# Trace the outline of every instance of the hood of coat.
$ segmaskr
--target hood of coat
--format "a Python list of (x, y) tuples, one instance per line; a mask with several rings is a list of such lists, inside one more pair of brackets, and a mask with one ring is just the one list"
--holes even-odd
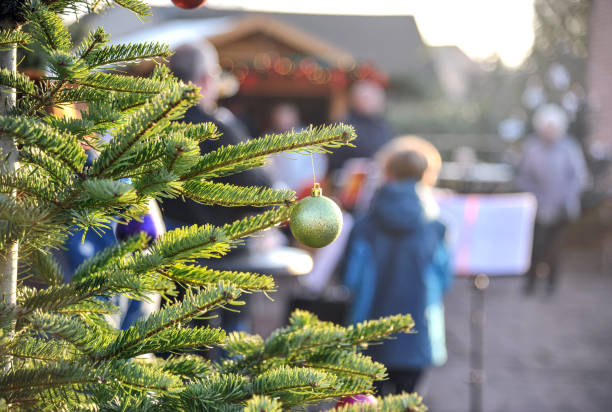
[(370, 212), (377, 225), (384, 230), (390, 232), (403, 232), (412, 231), (424, 224), (426, 219), (422, 203), (416, 189), (418, 183), (414, 180), (404, 180), (401, 181), (389, 183), (380, 188), (374, 198), (370, 208)]

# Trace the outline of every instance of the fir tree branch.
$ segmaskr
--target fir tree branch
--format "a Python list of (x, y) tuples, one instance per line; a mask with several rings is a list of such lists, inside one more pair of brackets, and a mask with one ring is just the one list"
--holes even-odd
[(240, 168), (242, 163), (251, 163), (271, 154), (281, 152), (295, 152), (324, 151), (328, 148), (338, 147), (347, 144), (356, 137), (354, 130), (351, 126), (340, 124), (330, 127), (310, 128), (300, 132), (271, 135), (230, 146), (224, 146), (214, 151), (205, 154), (191, 172), (183, 176), (182, 180), (191, 180), (197, 177), (206, 179), (216, 177), (230, 173), (236, 168)]
[(114, 356), (116, 358), (128, 358), (148, 353), (171, 352), (181, 351), (200, 350), (220, 344), (225, 339), (225, 333), (223, 329), (206, 327), (194, 327), (180, 328), (173, 325), (165, 329), (160, 331), (127, 348)]
[(139, 175), (133, 174), (130, 176), (134, 178), (134, 185), (137, 192), (140, 197), (157, 199), (164, 198), (174, 198), (180, 193), (181, 183), (177, 181), (177, 175), (164, 169), (161, 167), (157, 170), (153, 170), (156, 163), (151, 165), (151, 170), (140, 171)]
[(263, 352), (264, 348), (264, 342), (261, 336), (249, 334), (241, 331), (239, 332), (233, 332), (228, 335), (225, 342), (224, 347), (230, 357), (244, 356), (245, 357), (252, 356)]
[(260, 395), (271, 395), (276, 394), (282, 396), (282, 392), (295, 391), (299, 389), (308, 389), (313, 390), (316, 388), (332, 387), (336, 381), (334, 376), (323, 372), (308, 368), (301, 368), (282, 367), (269, 370), (258, 376), (252, 382), (252, 393)]
[(119, 314), (120, 312), (119, 308), (110, 302), (95, 298), (88, 300), (84, 300), (75, 304), (65, 306), (56, 310), (54, 313), (66, 315), (87, 314), (110, 315)]
[(316, 328), (307, 326), (301, 329), (293, 330), (279, 330), (271, 335), (266, 342), (264, 358), (279, 357), (291, 357), (295, 354), (314, 349), (340, 345), (355, 346), (378, 340), (400, 332), (409, 333), (415, 324), (410, 315), (394, 315), (375, 320), (362, 322), (345, 328), (336, 325)]
[(63, 50), (68, 52), (72, 47), (72, 43), (70, 35), (67, 29), (63, 24), (60, 18), (54, 13), (50, 11), (42, 5), (37, 8), (32, 10), (27, 14), (27, 18), (31, 26), (31, 32), (33, 36), (43, 48), (49, 51)]
[(0, 68), (0, 86), (7, 88), (12, 88), (16, 89), (18, 93), (26, 94), (32, 96), (36, 96), (36, 87), (34, 82), (29, 79), (26, 75), (19, 73), (14, 73), (6, 68)]
[(118, 266), (123, 258), (134, 252), (144, 250), (148, 243), (148, 237), (143, 233), (129, 238), (124, 241), (115, 243), (107, 247), (90, 258), (82, 262), (75, 270), (72, 276), (72, 281), (77, 282), (87, 277), (113, 267)]
[(290, 207), (281, 207), (274, 209), (272, 209), (260, 214), (252, 216), (227, 224), (222, 228), (228, 238), (232, 240), (237, 240), (243, 238), (252, 234), (257, 233), (282, 223), (288, 221), (292, 209), (291, 205)]
[(184, 387), (178, 378), (157, 368), (150, 364), (142, 362), (135, 362), (131, 360), (119, 360), (111, 362), (107, 379), (116, 381), (117, 383), (130, 389), (135, 389), (145, 393), (174, 392)]
[(65, 316), (45, 313), (37, 310), (27, 316), (31, 328), (42, 333), (55, 336), (71, 344), (80, 352), (88, 356), (92, 356), (95, 348), (105, 343), (105, 338), (108, 339), (109, 335), (101, 336), (92, 333), (85, 323), (75, 318), (69, 318)]
[(304, 360), (297, 360), (295, 363), (296, 366), (308, 367), (316, 369), (321, 369), (342, 376), (362, 376), (372, 380), (384, 380), (386, 377), (386, 368), (382, 364), (375, 362), (370, 358), (359, 353), (340, 351), (335, 351), (330, 353), (324, 352), (316, 353), (311, 356), (306, 356)]
[(371, 393), (372, 389), (371, 380), (367, 379), (362, 379), (358, 377), (348, 377), (350, 378), (337, 379), (334, 386), (323, 388), (315, 392), (300, 394), (303, 396), (295, 396), (290, 399), (283, 399), (283, 404), (287, 407), (292, 407), (305, 404), (318, 403), (323, 400), (330, 400), (341, 397), (367, 393)]
[(36, 250), (27, 256), (28, 272), (34, 275), (37, 279), (48, 285), (57, 285), (63, 283), (64, 279), (64, 275), (58, 263), (48, 251)]
[(189, 181), (183, 187), (183, 195), (199, 203), (210, 205), (217, 205), (229, 207), (238, 207), (243, 206), (262, 207), (278, 205), (284, 205), (295, 201), (296, 197), (294, 191), (288, 190), (278, 190), (270, 188), (258, 187), (247, 187), (221, 183), (216, 183), (205, 181), (198, 182), (194, 181)]
[(76, 80), (75, 83), (81, 86), (93, 88), (98, 90), (118, 92), (129, 93), (134, 93), (150, 95), (159, 93), (164, 90), (164, 83), (154, 80), (143, 78), (95, 72), (85, 78)]
[[(240, 291), (221, 282), (215, 287), (210, 287), (195, 295), (188, 292), (182, 301), (166, 307), (150, 315), (147, 319), (138, 321), (128, 329), (120, 333), (113, 343), (112, 343), (95, 357), (98, 362), (114, 358), (128, 358), (152, 350), (147, 345), (147, 341), (166, 330), (173, 332), (171, 328), (195, 317), (203, 314), (219, 306), (235, 300), (240, 295)], [(199, 340), (202, 346), (213, 343), (221, 343), (225, 338), (224, 330), (203, 329), (212, 332), (209, 340)], [(175, 344), (181, 343), (175, 338)]]
[(141, 61), (156, 58), (167, 58), (172, 54), (168, 45), (164, 44), (154, 43), (146, 42), (148, 43), (126, 44), (122, 44), (106, 46), (98, 48), (93, 52), (86, 56), (85, 59), (90, 69), (102, 66), (106, 66), (116, 64), (122, 64), (137, 63)]
[(142, 18), (146, 17), (151, 15), (150, 7), (145, 3), (138, 0), (114, 0), (114, 2), (123, 7), (133, 12)]
[(44, 289), (33, 289), (22, 287), (18, 299), (20, 304), (17, 317), (22, 318), (27, 316), (38, 309), (47, 312), (52, 312), (66, 306), (72, 305), (95, 296), (103, 295), (100, 293), (106, 290), (102, 282), (98, 284), (89, 288), (81, 288), (79, 284), (68, 284), (54, 285)]
[(203, 379), (213, 372), (213, 366), (209, 360), (197, 355), (172, 355), (163, 361), (159, 361), (159, 368), (168, 373), (188, 380)]
[(214, 123), (210, 122), (194, 124), (179, 122), (172, 122), (167, 129), (169, 134), (180, 133), (187, 138), (195, 141), (199, 143), (208, 140), (217, 140), (221, 135)]
[(133, 299), (148, 300), (148, 294), (165, 292), (170, 285), (167, 279), (156, 276), (151, 276), (144, 274), (137, 276), (132, 272), (114, 268), (108, 271), (103, 271), (76, 282), (54, 286), (38, 290), (22, 287), (18, 298), (19, 304), (17, 312), (17, 318), (24, 318), (37, 309), (47, 312), (54, 312), (70, 306), (78, 304), (93, 297), (104, 296), (109, 297), (115, 294), (123, 294)]
[(411, 315), (398, 315), (386, 317), (373, 321), (363, 322), (346, 328), (327, 322), (321, 322), (313, 316), (317, 323), (302, 324), (298, 328), (294, 325), (274, 331), (266, 341), (263, 348), (254, 348), (232, 364), (228, 365), (227, 371), (231, 372), (240, 371), (251, 371), (253, 367), (274, 359), (284, 359), (289, 362), (302, 362), (312, 356), (316, 359), (316, 355), (331, 348), (337, 350), (343, 348), (350, 349), (372, 341), (377, 341), (399, 332), (409, 333), (414, 325)]
[(69, 168), (67, 168), (53, 156), (34, 147), (29, 146), (21, 148), (21, 163), (36, 167), (41, 172), (47, 173), (52, 180), (57, 184), (65, 188), (72, 183), (75, 176)]
[(222, 271), (210, 269), (204, 266), (195, 266), (179, 264), (170, 267), (168, 270), (159, 270), (159, 273), (180, 284), (192, 286), (203, 287), (217, 284), (221, 281), (227, 282), (239, 289), (243, 291), (276, 291), (276, 286), (272, 277), (248, 272)]
[(210, 225), (204, 225), (178, 228), (165, 233), (156, 241), (146, 253), (136, 252), (129, 263), (124, 266), (125, 270), (137, 273), (144, 273), (156, 270), (168, 265), (173, 265), (199, 258), (204, 259), (219, 257), (225, 254), (231, 249), (223, 230)]
[(185, 111), (187, 107), (197, 96), (193, 88), (175, 89), (161, 94), (152, 99), (149, 104), (141, 109), (128, 120), (126, 124), (116, 132), (112, 141), (104, 149), (92, 167), (92, 176), (105, 177), (113, 172), (131, 168), (131, 164), (122, 161), (125, 154), (140, 140), (147, 135), (163, 128), (171, 120)]
[[(53, 93), (47, 93), (48, 97), (43, 102), (39, 104), (40, 107), (34, 107), (28, 114), (32, 114), (42, 107), (51, 106), (56, 106), (61, 104), (68, 103), (106, 104), (107, 106), (112, 102), (116, 102), (118, 98), (119, 93), (115, 93), (86, 87), (68, 88), (58, 88), (57, 86), (63, 86), (63, 82), (57, 81), (53, 90)], [(139, 102), (134, 106), (142, 105), (150, 95), (139, 95), (137, 101)]]
[[(102, 367), (94, 365), (90, 362), (80, 361), (62, 361), (33, 368), (23, 368), (0, 377), (0, 395), (9, 393), (12, 402), (23, 402), (23, 397), (28, 396), (44, 404), (45, 400), (61, 404), (76, 402), (82, 405), (84, 396), (93, 397), (106, 387), (111, 393), (120, 390), (122, 398), (126, 399), (133, 390), (144, 393), (156, 393), (173, 391), (183, 386), (177, 378), (161, 371), (152, 369), (149, 365), (128, 361), (114, 361)], [(61, 390), (70, 386), (76, 390), (69, 391)]]
[(133, 166), (119, 175), (122, 177), (129, 177), (131, 178), (145, 176), (141, 179), (133, 179), (133, 183), (139, 193), (149, 193), (148, 187), (156, 186), (161, 178), (161, 182), (173, 181), (177, 179), (172, 172), (165, 169), (162, 163), (167, 160), (169, 156), (175, 155), (167, 153), (175, 145), (180, 146), (181, 137), (171, 135), (164, 138), (157, 138), (147, 139), (137, 143), (125, 153), (124, 160)]
[(6, 350), (12, 357), (20, 359), (47, 362), (54, 362), (67, 359), (70, 355), (68, 351), (68, 344), (62, 344), (55, 340), (50, 340), (38, 338), (33, 338), (29, 336), (18, 335), (11, 343)]
[(402, 393), (398, 395), (391, 395), (387, 396), (383, 399), (377, 397), (377, 404), (365, 404), (361, 403), (347, 404), (343, 406), (327, 410), (326, 412), (427, 412), (427, 407), (422, 404), (422, 398), (415, 393), (411, 394)]
[(18, 117), (0, 116), (0, 129), (13, 135), (17, 138), (20, 143), (36, 147), (49, 153), (56, 155), (62, 162), (68, 166), (76, 173), (80, 173), (86, 160), (86, 155), (76, 137), (57, 130), (46, 124), (38, 120), (31, 119), (23, 116)]
[(120, 205), (128, 205), (136, 203), (139, 200), (136, 192), (130, 183), (118, 180), (89, 178), (83, 181), (80, 186), (80, 192), (79, 196), (76, 200), (77, 202), (81, 201), (85, 203), (98, 206), (103, 205), (113, 206)]
[(249, 382), (242, 376), (231, 374), (223, 374), (213, 373), (204, 378), (188, 385), (185, 389), (174, 396), (164, 396), (161, 401), (162, 409), (169, 410), (210, 411), (218, 410), (222, 408), (227, 411), (240, 411), (242, 402), (252, 396), (249, 390)]
[(56, 200), (57, 194), (57, 189), (52, 181), (35, 169), (28, 170), (23, 166), (11, 174), (0, 174), (0, 193), (8, 194), (15, 192), (18, 198), (26, 196), (39, 201), (43, 204), (51, 204), (58, 205), (60, 201)]
[(30, 368), (23, 368), (12, 370), (4, 375), (0, 375), (0, 395), (10, 396), (14, 396), (13, 392), (24, 390), (28, 391), (31, 396), (47, 388), (57, 388), (70, 385), (81, 385), (89, 383), (96, 383), (100, 381), (96, 375), (97, 371), (89, 366), (86, 367), (80, 364), (63, 361), (46, 365), (40, 365)]
[[(27, 113), (30, 116), (34, 115), (44, 108), (48, 107), (52, 107), (56, 106), (55, 102), (53, 101), (55, 95), (61, 92), (67, 80), (58, 81), (60, 80), (54, 82), (52, 87), (47, 90), (43, 95), (37, 97), (37, 102), (31, 106)], [(67, 102), (73, 102), (73, 100), (61, 100), (57, 102), (59, 104)], [(69, 90), (75, 90), (74, 88)]]
[(81, 42), (81, 44), (75, 54), (82, 60), (87, 61), (90, 57), (90, 55), (93, 51), (98, 49), (107, 43), (109, 36), (104, 31), (102, 27), (97, 27), (94, 32), (89, 32), (87, 37)]
[(261, 411), (270, 412), (282, 412), (283, 408), (281, 403), (277, 399), (273, 399), (266, 396), (254, 395), (247, 403), (244, 409), (244, 412), (263, 412)]
[(29, 34), (22, 31), (6, 29), (0, 29), (0, 51), (4, 51), (9, 50), (12, 46), (24, 47), (33, 40)]

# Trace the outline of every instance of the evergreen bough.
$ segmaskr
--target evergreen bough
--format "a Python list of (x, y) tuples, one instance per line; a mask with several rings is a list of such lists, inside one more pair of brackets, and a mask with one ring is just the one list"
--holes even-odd
[[(308, 153), (347, 145), (356, 137), (352, 127), (341, 124), (264, 137), (200, 155), (199, 144), (219, 137), (214, 124), (189, 125), (178, 122), (188, 108), (198, 102), (198, 88), (176, 80), (160, 62), (171, 54), (167, 46), (156, 43), (109, 45), (109, 36), (99, 27), (76, 46), (59, 15), (80, 12), (95, 12), (113, 3), (109, 0), (5, 0), (0, 7), (0, 123), (2, 158), (0, 169), (0, 409), (16, 410), (189, 411), (279, 411), (349, 395), (372, 392), (373, 381), (386, 379), (385, 367), (358, 352), (370, 342), (377, 342), (395, 333), (410, 332), (414, 322), (409, 315), (399, 315), (344, 327), (325, 322), (302, 310), (293, 313), (287, 327), (277, 330), (267, 339), (244, 333), (229, 333), (214, 327), (187, 327), (190, 320), (216, 309), (239, 305), (241, 294), (275, 291), (273, 278), (261, 274), (214, 270), (194, 264), (197, 258), (223, 258), (240, 239), (286, 221), (295, 201), (295, 192), (253, 187), (238, 187), (213, 181), (218, 178), (263, 165), (268, 155), (285, 151)], [(51, 252), (78, 230), (106, 231), (114, 220), (135, 218), (142, 214), (149, 198), (160, 199), (181, 196), (209, 205), (269, 207), (263, 213), (220, 227), (201, 225), (169, 231), (151, 245), (143, 234), (107, 248), (79, 265), (68, 285)], [(184, 297), (120, 332), (108, 323), (107, 316), (119, 312), (107, 299), (118, 294), (145, 301), (152, 292), (171, 298), (175, 293), (175, 282), (188, 289)], [(37, 49), (48, 66), (45, 77), (36, 82), (16, 71), (16, 48)], [(351, 405), (342, 410), (424, 411), (419, 396), (407, 394), (379, 399), (379, 405)], [(150, 78), (135, 78), (119, 74), (111, 68), (150, 59), (159, 62)], [(77, 103), (87, 104), (78, 120), (53, 114), (47, 109)], [(150, 14), (149, 6), (139, 0), (114, 0), (114, 4), (128, 9), (143, 18)], [(217, 364), (189, 352), (214, 347), (224, 348), (228, 356)], [(100, 156), (87, 167), (83, 144), (99, 149)], [(140, 355), (172, 352), (168, 359)], [(22, 281), (27, 278), (39, 287), (26, 287)]]

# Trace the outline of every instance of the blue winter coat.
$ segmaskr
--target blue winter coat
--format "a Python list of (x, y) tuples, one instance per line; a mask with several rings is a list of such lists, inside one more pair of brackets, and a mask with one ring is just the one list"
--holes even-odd
[(446, 357), (442, 296), (452, 282), (449, 258), (444, 242), (445, 226), (438, 221), (426, 218), (422, 202), (417, 193), (415, 181), (408, 180), (385, 185), (378, 191), (366, 215), (357, 220), (350, 237), (343, 273), (344, 284), (353, 292), (353, 303), (349, 317), (350, 323), (401, 313), (410, 313), (415, 321), (416, 334), (400, 334), (393, 340), (387, 340), (381, 345), (372, 345), (368, 351), (373, 358), (392, 369), (420, 368), (445, 363)]
[[(101, 233), (96, 233), (90, 229), (83, 237), (83, 232), (74, 227), (75, 233), (69, 236), (65, 244), (66, 250), (58, 252), (57, 256), (64, 266), (65, 272), (69, 274), (65, 279), (66, 282), (70, 282), (72, 274), (80, 264), (102, 250), (116, 243), (117, 241), (111, 228)], [(141, 300), (136, 300), (130, 299), (123, 295), (116, 295), (111, 298), (111, 302), (120, 308), (120, 316), (113, 315), (116, 326), (124, 330), (128, 328), (135, 322), (140, 319), (147, 318), (153, 310), (152, 304)]]

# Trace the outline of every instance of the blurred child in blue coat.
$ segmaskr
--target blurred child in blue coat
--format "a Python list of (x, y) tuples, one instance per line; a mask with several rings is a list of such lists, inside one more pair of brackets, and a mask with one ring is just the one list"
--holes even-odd
[(343, 282), (352, 291), (353, 303), (349, 317), (350, 323), (401, 313), (410, 313), (415, 321), (415, 334), (403, 334), (380, 345), (372, 345), (367, 353), (387, 367), (391, 386), (395, 386), (395, 392), (413, 392), (424, 369), (430, 366), (444, 364), (446, 355), (443, 295), (452, 283), (449, 254), (444, 244), (445, 226), (436, 219), (437, 206), (431, 194), (431, 187), (435, 182), (441, 162), (439, 154), (433, 146), (422, 139), (411, 137), (397, 139), (381, 150), (384, 155), (379, 156), (385, 179), (384, 185), (377, 191), (366, 214), (357, 220), (352, 231), (343, 268)]
[[(73, 273), (84, 261), (92, 257), (97, 253), (117, 243), (112, 227), (97, 232), (90, 230), (85, 233), (74, 226), (75, 232), (68, 236), (65, 245), (65, 250), (56, 251), (56, 256), (61, 264), (65, 274), (65, 282), (70, 282)], [(138, 320), (145, 318), (159, 308), (161, 299), (159, 295), (150, 294), (147, 300), (135, 300), (122, 295), (116, 295), (111, 298), (111, 302), (119, 307), (120, 313), (109, 316), (116, 328), (123, 330), (127, 329)], [(97, 152), (89, 147), (86, 151), (88, 155), (87, 165), (91, 165), (97, 156)], [(151, 209), (151, 213), (156, 214), (156, 220), (161, 221), (160, 212), (155, 203), (155, 208)], [(157, 226), (162, 227), (161, 223)]]

